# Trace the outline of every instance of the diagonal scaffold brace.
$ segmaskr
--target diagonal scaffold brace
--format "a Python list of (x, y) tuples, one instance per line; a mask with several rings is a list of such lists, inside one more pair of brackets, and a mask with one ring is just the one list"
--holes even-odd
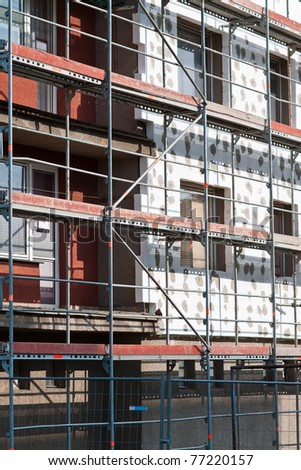
[(211, 350), (209, 346), (202, 336), (198, 332), (185, 316), (183, 313), (171, 298), (165, 290), (161, 287), (159, 283), (155, 278), (148, 270), (146, 267), (135, 253), (118, 232), (113, 228), (113, 231), (119, 241), (121, 241), (137, 262), (140, 266), (147, 274), (152, 281), (172, 306), (179, 314), (196, 336), (201, 343), (204, 348), (204, 355), (209, 354)]

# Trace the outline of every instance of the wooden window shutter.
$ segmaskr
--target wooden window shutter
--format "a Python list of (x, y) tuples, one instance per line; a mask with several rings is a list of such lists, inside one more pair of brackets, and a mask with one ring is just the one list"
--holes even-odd
[[(188, 239), (181, 242), (181, 258), (180, 260), (181, 266), (190, 268), (203, 269), (205, 266), (205, 249), (203, 245), (198, 241), (193, 241)], [(181, 216), (191, 218), (194, 220), (203, 221), (204, 219), (204, 209), (203, 196), (199, 194), (197, 195), (192, 195), (186, 198), (181, 201)]]
[[(189, 268), (193, 267), (192, 266), (192, 241), (189, 239), (181, 241), (180, 260), (180, 262), (181, 266)], [(192, 206), (191, 202), (192, 204), (191, 198), (187, 197), (185, 199), (181, 200), (180, 206), (180, 210), (181, 216), (187, 218), (191, 218)]]
[[(205, 248), (200, 241), (192, 241), (192, 267), (194, 268), (201, 269), (205, 268)], [(205, 210), (203, 196), (201, 195), (194, 195), (192, 198), (192, 219), (204, 222), (205, 219)]]

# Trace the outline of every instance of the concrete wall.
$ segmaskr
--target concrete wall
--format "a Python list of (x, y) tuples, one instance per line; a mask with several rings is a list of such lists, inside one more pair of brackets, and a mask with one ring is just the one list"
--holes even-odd
[[(16, 379), (14, 383), (14, 410), (15, 448), (19, 450), (63, 450), (68, 448), (67, 440), (68, 436), (67, 427), (69, 410), (70, 414), (69, 424), (71, 448), (75, 450), (102, 449), (109, 449), (110, 435), (108, 430), (109, 402), (109, 384), (107, 373), (101, 362), (95, 361), (88, 363), (84, 361), (75, 362), (69, 367), (70, 387), (68, 391), (65, 366), (62, 362), (44, 361), (29, 362), (20, 365), (15, 362), (15, 377), (27, 377), (23, 379)], [(130, 411), (130, 405), (140, 406), (139, 382), (134, 380), (119, 381), (116, 378), (115, 387), (115, 422), (132, 421), (137, 421), (139, 413)], [(9, 430), (9, 386), (6, 374), (0, 372), (0, 393), (1, 401), (0, 450), (7, 450), (9, 446), (8, 434)], [(131, 424), (116, 425), (116, 449), (141, 449), (141, 427), (139, 423)], [(134, 377), (139, 375), (140, 363), (136, 361), (119, 363), (115, 365), (115, 377)], [(68, 407), (68, 400), (69, 396), (70, 409)]]

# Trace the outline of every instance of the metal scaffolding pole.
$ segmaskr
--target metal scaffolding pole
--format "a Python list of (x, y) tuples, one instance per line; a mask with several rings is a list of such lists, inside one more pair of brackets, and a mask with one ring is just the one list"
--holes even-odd
[[(216, 234), (210, 234), (209, 215), (209, 182), (211, 174), (216, 173), (222, 174), (222, 170), (211, 170), (209, 166), (208, 151), (208, 125), (206, 104), (207, 92), (207, 75), (206, 67), (205, 20), (205, 0), (201, 1), (202, 32), (202, 45), (201, 49), (203, 89), (198, 89), (185, 68), (178, 58), (166, 39), (163, 27), (161, 32), (140, 0), (139, 5), (162, 39), (163, 59), (162, 63), (164, 72), (165, 66), (164, 48), (167, 47), (174, 56), (204, 101), (199, 107), (198, 114), (193, 122), (189, 122), (186, 129), (168, 146), (168, 139), (167, 129), (169, 118), (167, 108), (159, 107), (164, 113), (164, 151), (152, 161), (146, 171), (135, 180), (129, 180), (113, 177), (113, 154), (115, 150), (113, 143), (113, 110), (114, 88), (112, 84), (112, 66), (113, 48), (115, 44), (112, 40), (112, 20), (114, 16), (112, 9), (113, 0), (109, 0), (107, 7), (107, 15), (108, 37), (106, 42), (107, 46), (107, 66), (106, 77), (108, 110), (107, 115), (107, 155), (108, 171), (106, 177), (108, 185), (107, 191), (108, 203), (105, 210), (108, 262), (108, 281), (109, 311), (108, 317), (109, 347), (108, 351), (109, 395), (109, 416), (108, 420), (109, 442), (110, 449), (115, 449), (115, 429), (118, 425), (115, 421), (114, 399), (116, 378), (114, 368), (114, 350), (118, 349), (114, 342), (114, 318), (118, 318), (118, 314), (114, 317), (114, 288), (121, 285), (115, 284), (113, 272), (114, 267), (113, 244), (115, 238), (123, 242), (141, 268), (145, 271), (158, 290), (164, 295), (166, 302), (166, 343), (170, 345), (170, 305), (179, 315), (179, 319), (187, 324), (202, 344), (202, 348), (207, 357), (207, 378), (206, 382), (207, 392), (207, 448), (211, 450), (213, 445), (212, 426), (213, 417), (212, 408), (212, 378), (210, 372), (210, 359), (215, 358), (210, 350), (211, 336), (211, 328), (215, 319), (211, 314), (210, 244), (214, 242)], [(128, 245), (113, 226), (119, 224), (113, 216), (113, 211), (128, 195), (130, 191), (138, 185), (157, 188), (141, 181), (160, 160), (164, 167), (164, 186), (160, 188), (164, 191), (165, 203), (165, 215), (168, 215), (168, 196), (169, 192), (168, 183), (167, 167), (168, 161), (167, 154), (195, 124), (203, 128), (204, 176), (204, 193), (203, 198), (205, 215), (202, 236), (202, 240), (205, 250), (205, 291), (198, 294), (204, 296), (206, 319), (206, 341), (200, 336), (199, 328), (194, 326), (195, 318), (191, 312), (189, 316), (184, 315), (168, 294), (174, 290), (169, 286), (169, 244), (166, 240), (165, 275), (165, 288), (161, 288), (160, 284), (143, 264), (140, 259)], [(13, 33), (13, 0), (9, 0), (7, 16), (8, 30), (8, 153), (7, 163), (8, 175), (7, 213), (8, 227), (8, 275), (5, 279), (8, 285), (9, 348), (5, 361), (5, 369), (8, 373), (9, 389), (9, 448), (14, 450), (16, 429), (22, 429), (15, 427), (15, 399), (14, 342), (14, 315), (16, 311), (13, 294), (15, 279), (30, 279), (29, 276), (14, 276), (13, 211), (13, 164), (14, 160), (13, 151), (13, 79), (15, 71), (13, 67), (12, 39)], [(276, 437), (275, 441), (277, 450), (280, 446), (279, 435), (279, 414), (277, 371), (277, 325), (276, 310), (279, 305), (276, 300), (282, 299), (280, 292), (276, 297), (275, 250), (278, 246), (278, 239), (274, 237), (274, 189), (286, 186), (277, 183), (273, 184), (273, 162), (272, 149), (273, 141), (272, 124), (270, 52), (270, 40), (268, 0), (265, 0), (265, 13), (263, 8), (262, 21), (266, 27), (266, 90), (267, 112), (265, 131), (259, 139), (266, 142), (268, 147), (269, 173), (266, 180), (269, 190), (270, 236), (268, 247), (270, 258), (271, 292), (270, 297), (272, 313), (273, 346), (272, 365), (274, 376), (273, 382), (275, 406), (274, 410)], [(161, 408), (160, 431), (160, 445), (171, 449), (171, 425), (173, 420), (171, 415), (172, 395), (172, 369), (174, 361), (170, 359), (164, 359), (167, 366), (166, 381), (161, 380)], [(92, 172), (72, 168), (70, 159), (71, 143), (77, 141), (70, 138), (70, 106), (73, 95), (71, 90), (72, 84), (70, 79), (71, 86), (65, 84), (66, 113), (65, 120), (65, 137), (56, 136), (57, 139), (65, 139), (65, 165), (61, 167), (65, 174), (65, 199), (70, 201), (70, 179), (71, 171), (82, 171), (82, 174), (92, 174)], [(67, 233), (66, 258), (66, 279), (49, 278), (56, 284), (65, 285), (66, 299), (66, 307), (64, 311), (66, 315), (66, 344), (70, 343), (70, 319), (73, 313), (71, 306), (71, 294), (70, 289), (73, 284), (71, 273), (71, 240), (70, 221), (65, 224)], [(240, 448), (240, 435), (239, 422), (240, 418), (239, 399), (240, 391), (231, 369), (231, 390), (233, 429), (233, 444), (236, 448)], [(71, 449), (72, 423), (71, 411), (70, 374), (70, 358), (66, 358), (66, 391), (64, 391), (66, 399), (66, 409), (67, 449)], [(228, 320), (235, 322), (235, 342), (239, 343), (239, 322), (237, 310), (238, 300), (247, 295), (238, 293), (237, 284), (238, 284), (236, 262), (240, 252), (233, 241), (234, 251), (233, 255), (234, 263), (234, 294), (226, 293), (234, 296), (235, 308), (235, 320)], [(232, 129), (232, 193), (231, 198), (222, 198), (232, 203), (233, 213), (233, 225), (235, 225), (235, 178), (248, 178), (243, 175), (234, 175), (235, 166), (234, 161), (234, 134)], [(66, 27), (64, 29), (66, 37), (65, 54), (69, 60), (70, 36), (70, 8), (71, 0), (65, 0)], [(295, 332), (295, 346), (298, 346), (297, 301), (297, 280), (295, 271), (293, 280), (294, 298), (294, 322), (286, 324), (294, 324)], [(131, 184), (128, 190), (114, 202), (113, 181), (120, 181)], [(298, 212), (294, 210), (295, 192), (293, 177), (293, 157), (291, 153), (291, 203), (293, 208), (292, 213), (297, 217)], [(296, 392), (296, 407), (297, 431), (299, 434), (299, 386)], [(230, 55), (229, 70), (232, 66), (231, 61), (232, 47), (231, 36), (232, 30), (229, 26), (229, 43)], [(123, 287), (132, 288), (151, 289), (146, 286), (138, 286), (134, 283)], [(162, 0), (161, 13), (164, 18), (164, 8)], [(23, 313), (32, 313), (32, 309), (24, 310)], [(230, 79), (229, 86), (226, 80), (227, 86), (231, 88), (233, 83)], [(167, 385), (167, 395), (165, 395), (165, 385)], [(167, 398), (165, 411), (164, 398)], [(178, 292), (185, 291), (180, 289), (174, 289)], [(297, 446), (300, 447), (298, 434)], [(101, 177), (96, 172), (93, 176)], [(46, 360), (52, 359), (50, 354)], [(47, 278), (39, 277), (40, 281)], [(142, 154), (138, 157), (148, 157)], [(131, 102), (126, 98), (125, 103)], [(198, 167), (191, 165), (191, 169)], [(248, 320), (241, 320), (242, 324)], [(260, 206), (254, 203), (253, 207)], [(25, 212), (21, 205), (24, 217)], [(148, 230), (147, 234), (154, 233)], [(181, 163), (175, 162), (180, 167)], [(49, 309), (53, 313), (57, 311)], [(232, 94), (230, 90), (230, 101)], [(189, 292), (194, 292), (192, 288)], [(281, 325), (285, 324), (284, 320)]]
[[(173, 366), (171, 361), (166, 361), (167, 399), (167, 412), (166, 419), (167, 419), (165, 444), (167, 449), (171, 449), (171, 443), (172, 435), (171, 430), (172, 408), (172, 402), (171, 383)], [(162, 67), (163, 87), (166, 87), (165, 47), (165, 11), (164, 0), (161, 0), (161, 14), (162, 18), (161, 22), (162, 26)], [(167, 156), (166, 152), (163, 159), (164, 171), (164, 214), (168, 216), (168, 184), (167, 161)], [(169, 285), (169, 267), (170, 245), (169, 240), (165, 239), (165, 290), (168, 291)], [(163, 150), (166, 151), (168, 144), (168, 127), (171, 121), (170, 116), (164, 113), (163, 120)], [(169, 302), (167, 298), (165, 300), (165, 311), (166, 345), (170, 344), (170, 321)]]
[[(209, 245), (210, 241), (209, 236), (209, 193), (208, 189), (209, 185), (208, 151), (207, 128), (207, 118), (206, 105), (204, 105), (203, 112), (203, 142), (204, 164), (204, 205), (205, 209), (204, 218), (204, 232), (202, 241), (205, 247), (205, 301), (206, 323), (206, 342), (210, 349), (210, 333), (211, 328), (210, 307), (210, 268)], [(207, 445), (208, 449), (212, 449), (212, 425), (211, 392), (211, 383), (210, 378), (211, 374), (210, 351), (208, 348), (207, 363), (207, 428)], [(206, 104), (207, 96), (207, 81), (206, 58), (206, 42), (205, 19), (205, 2), (202, 0), (202, 6), (201, 13), (202, 17), (201, 32), (202, 48), (201, 46), (202, 62), (202, 75), (204, 100)]]
[(113, 284), (114, 280), (113, 275), (114, 266), (113, 251), (113, 223), (112, 219), (113, 197), (113, 157), (112, 144), (113, 138), (112, 134), (113, 120), (112, 97), (112, 85), (111, 81), (112, 73), (112, 0), (108, 0), (107, 21), (108, 34), (107, 51), (107, 74), (106, 78), (107, 82), (108, 121), (108, 146), (107, 150), (108, 172), (108, 205), (106, 217), (107, 217), (106, 223), (108, 255), (108, 275), (109, 297), (109, 372), (110, 376), (109, 387), (109, 433), (110, 439), (109, 446), (111, 450), (115, 450), (115, 434), (114, 411), (114, 360), (113, 356), (114, 340), (114, 317), (114, 297)]
[(13, 205), (12, 201), (13, 187), (13, 73), (12, 50), (12, 14), (13, 16), (12, 0), (9, 0), (8, 15), (8, 215), (8, 264), (9, 266), (8, 281), (9, 325), (9, 406), (10, 410), (9, 423), (9, 447), (12, 451), (15, 445), (14, 432), (14, 352), (13, 348), (14, 340), (14, 317), (13, 280)]
[[(296, 231), (298, 215), (295, 212), (294, 207), (295, 209), (295, 198), (294, 187), (295, 175), (294, 166), (295, 158), (298, 153), (291, 149), (290, 154), (290, 166), (291, 190), (290, 188), (291, 194), (292, 222), (292, 232), (295, 237), (297, 235)], [(294, 343), (296, 348), (298, 345), (298, 330), (297, 321), (298, 317), (297, 312), (297, 304), (296, 300), (297, 292), (297, 268), (298, 262), (297, 264), (298, 257), (295, 252), (293, 255), (293, 294), (294, 300), (292, 304), (293, 309), (294, 321)]]
[[(275, 253), (274, 230), (274, 201), (273, 178), (273, 166), (272, 143), (272, 132), (271, 125), (272, 121), (271, 90), (270, 50), (270, 41), (268, 0), (266, 0), (264, 16), (266, 27), (266, 92), (267, 112), (265, 132), (268, 148), (269, 170), (269, 208), (270, 224), (269, 228), (270, 232), (270, 247), (269, 245), (270, 263), (271, 291), (272, 320), (273, 338), (273, 362), (274, 366), (277, 366), (277, 335), (276, 300), (275, 285), (276, 281), (275, 272)], [(279, 449), (279, 419), (277, 370), (276, 367), (274, 369), (275, 416), (275, 445), (276, 449)]]
[[(238, 262), (239, 252), (240, 248), (234, 245), (233, 248), (233, 270), (234, 296), (234, 310), (235, 322), (234, 326), (235, 334), (235, 344), (239, 344), (239, 330), (238, 307)], [(238, 135), (231, 133), (231, 152), (232, 186), (232, 191), (231, 195), (232, 201), (232, 218), (231, 222), (234, 227), (236, 224), (236, 206), (235, 202), (236, 186), (235, 182), (236, 180), (236, 168), (234, 160), (234, 149), (239, 137)]]
[[(71, 343), (70, 320), (71, 288), (70, 282), (71, 274), (71, 236), (72, 238), (71, 226), (72, 222), (68, 222), (65, 224), (66, 250), (66, 328), (66, 342)], [(65, 92), (65, 135), (66, 139), (65, 160), (66, 169), (65, 174), (65, 198), (70, 201), (70, 166), (71, 162), (70, 157), (70, 107), (72, 98), (74, 95), (72, 90), (66, 87)], [(70, 0), (65, 0), (65, 11), (66, 33), (65, 55), (68, 60), (70, 56)], [(69, 424), (71, 420), (70, 380), (66, 380), (66, 411), (68, 423)], [(71, 427), (67, 426), (67, 449), (71, 450)], [(68, 364), (68, 360), (66, 363), (66, 370), (65, 374), (69, 379), (70, 373)]]

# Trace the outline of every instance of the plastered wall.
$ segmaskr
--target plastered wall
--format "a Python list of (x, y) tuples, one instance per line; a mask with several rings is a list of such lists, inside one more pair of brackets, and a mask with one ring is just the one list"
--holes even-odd
[[(235, 225), (270, 232), (270, 198), (268, 145), (264, 141), (244, 135), (233, 136), (227, 129), (208, 127), (207, 132), (207, 148), (209, 164), (209, 185), (224, 189), (224, 224), (232, 224), (235, 216)], [(211, 331), (213, 335), (227, 337), (237, 335), (241, 338), (249, 337), (263, 339), (272, 337), (272, 305), (270, 298), (272, 293), (270, 253), (266, 249), (240, 248), (235, 262), (233, 246), (225, 246), (225, 270), (210, 272), (210, 290)], [(265, 50), (265, 40), (246, 30), (236, 29), (231, 46), (221, 19), (206, 16), (206, 28), (220, 32), (223, 36), (223, 52), (231, 47), (233, 59), (224, 58), (223, 78), (231, 76), (231, 84), (224, 82), (223, 87), (223, 104), (266, 119), (267, 107), (265, 96), (266, 82), (264, 70), (266, 57)], [(150, 186), (142, 188), (135, 201), (137, 209), (172, 216), (180, 216), (180, 186), (183, 181), (203, 184), (204, 136), (203, 126), (194, 125), (168, 153), (165, 162), (161, 161), (148, 173), (147, 182)], [(163, 287), (167, 288), (171, 298), (198, 331), (205, 333), (205, 273), (203, 269), (183, 268), (180, 261), (181, 244), (178, 240), (169, 246), (168, 252), (163, 238), (153, 236), (144, 238), (141, 249), (141, 259)], [(294, 210), (293, 235), (299, 236), (300, 158), (298, 154), (293, 156), (290, 150), (284, 146), (273, 146), (272, 153), (273, 177), (273, 200), (293, 205)], [(300, 295), (300, 279), (298, 258), (296, 261), (296, 287), (292, 277), (276, 278), (275, 292), (277, 297), (277, 333), (279, 337), (292, 340), (296, 334), (294, 322), (298, 314), (292, 299)], [(145, 287), (136, 291), (136, 301), (149, 303), (151, 312), (160, 308), (164, 316), (169, 315), (168, 329), (171, 334), (191, 334), (189, 327), (172, 306), (168, 305), (162, 293), (156, 289), (146, 274), (137, 267), (137, 284)], [(139, 118), (146, 120), (149, 137), (154, 139), (158, 156), (187, 128), (189, 123), (174, 118), (164, 134), (164, 122), (161, 116), (145, 111), (139, 111)], [(168, 63), (164, 80), (162, 73), (162, 62), (154, 58), (140, 57), (139, 77), (151, 83), (177, 89), (179, 73), (177, 66)], [(184, 5), (170, 2), (166, 10), (166, 24), (170, 33), (176, 34), (177, 24), (177, 15), (200, 25), (200, 14)], [(162, 57), (162, 40), (156, 32), (140, 30), (135, 33), (135, 39), (140, 49), (158, 58)], [(271, 53), (280, 58), (287, 58), (288, 49), (281, 44), (270, 42)], [(292, 75), (297, 76), (299, 72), (299, 57), (296, 52), (291, 59)], [(297, 127), (299, 123), (299, 109), (292, 106), (291, 113), (292, 125)], [(153, 18), (162, 23), (159, 10), (153, 3), (148, 6)], [(299, 98), (299, 83), (292, 83), (292, 89), (297, 105)], [(150, 164), (150, 160), (142, 160), (140, 169), (143, 173)], [(169, 38), (172, 48), (177, 51), (177, 39)], [(172, 60), (170, 52), (166, 52), (165, 58)], [(275, 2), (275, 8), (282, 2)], [(301, 334), (297, 327), (297, 337)]]

